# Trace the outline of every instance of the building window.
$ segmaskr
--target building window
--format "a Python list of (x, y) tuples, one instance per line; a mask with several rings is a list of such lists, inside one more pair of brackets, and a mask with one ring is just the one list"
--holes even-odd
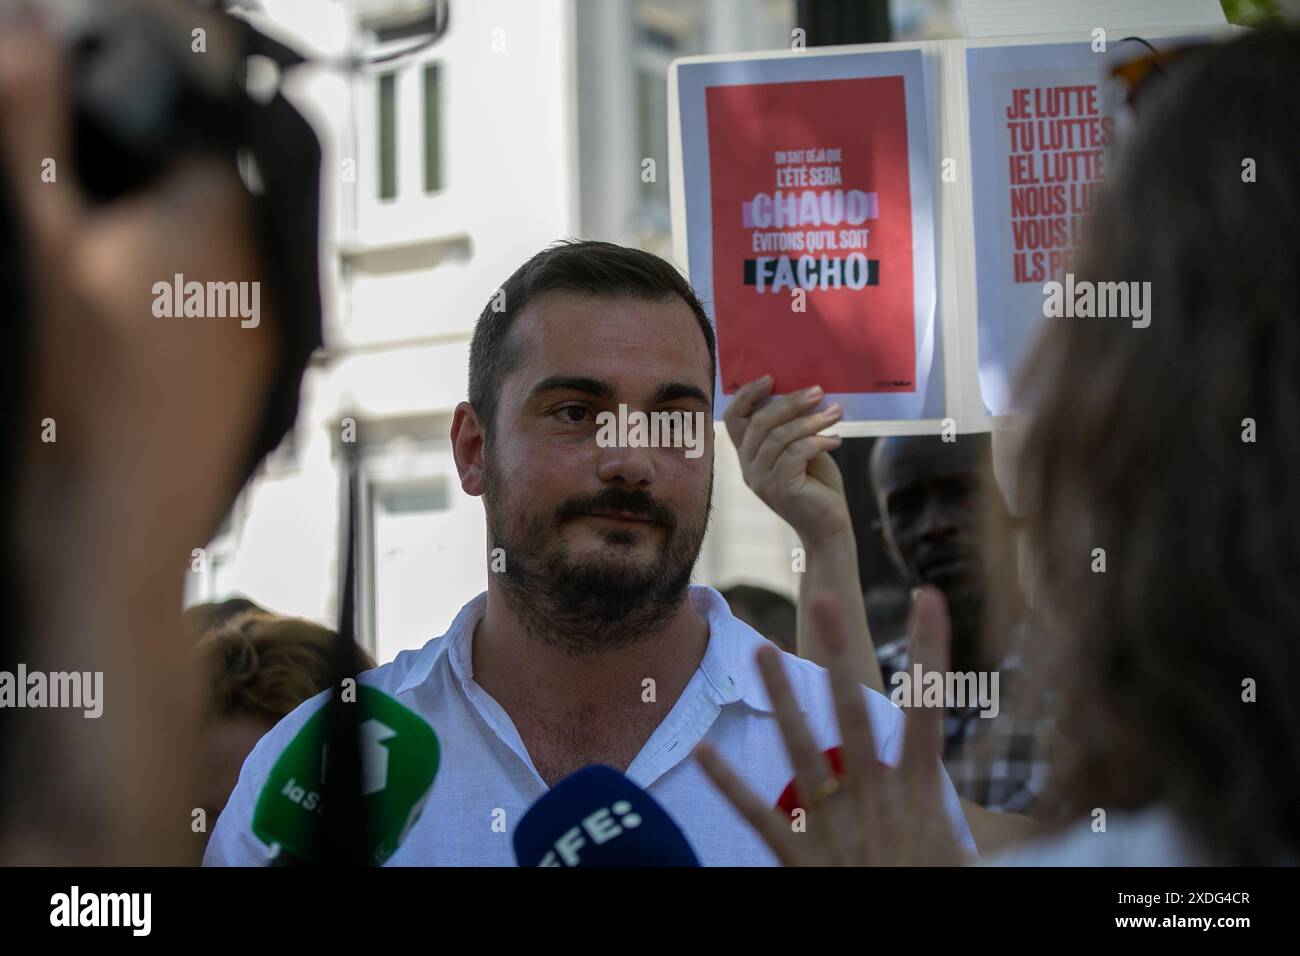
[(426, 18), (419, 18), (408, 22), (385, 25), (377, 25), (372, 28), (373, 42), (377, 45), (391, 44), (401, 40), (427, 40), (430, 33), (430, 26)]
[(383, 200), (396, 198), (397, 193), (398, 154), (397, 149), (397, 113), (396, 74), (388, 73), (378, 76), (377, 132), (378, 136), (378, 198)]
[(442, 190), (441, 94), (440, 79), (440, 69), (438, 64), (426, 64), (423, 69), (424, 135), (424, 191), (428, 194)]

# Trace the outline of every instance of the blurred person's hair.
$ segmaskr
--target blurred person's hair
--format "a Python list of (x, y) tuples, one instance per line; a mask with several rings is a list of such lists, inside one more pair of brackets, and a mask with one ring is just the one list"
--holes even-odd
[(514, 321), (534, 297), (550, 291), (578, 292), (609, 298), (626, 296), (655, 302), (679, 297), (691, 308), (697, 319), (710, 354), (712, 373), (716, 377), (716, 347), (714, 334), (706, 313), (687, 280), (669, 262), (649, 252), (605, 242), (569, 240), (557, 243), (538, 253), (520, 266), (486, 304), (476, 323), (471, 344), (467, 394), (489, 441), (502, 380), (521, 364), (523, 357), (509, 334)]
[[(196, 651), (210, 679), (209, 717), (218, 718), (249, 716), (276, 722), (307, 700), (332, 686), (331, 655), (338, 638), (334, 631), (303, 619), (283, 617), (255, 609), (235, 616), (208, 633), (196, 646)], [(372, 669), (376, 664), (359, 645), (355, 649), (357, 671)]]
[[(22, 442), (6, 441), (0, 455), (0, 534), (0, 616), (6, 623), (0, 636), (0, 670), (13, 672), (23, 653), (20, 637), (28, 628), (27, 612), (22, 597), (22, 566), (15, 540), (18, 466), (21, 455)], [(6, 345), (0, 349), (0, 414), (6, 422), (32, 422), (28, 405), (30, 336), (27, 322), (5, 322)], [(22, 244), (5, 225), (16, 220), (12, 196), (4, 176), (0, 173), (0, 297), (8, 314), (24, 317), (29, 307), (25, 275), (28, 265)], [(0, 766), (7, 766), (10, 731), (0, 726)]]
[(797, 635), (797, 613), (795, 604), (788, 597), (766, 588), (753, 585), (737, 584), (720, 592), (735, 616), (782, 649), (791, 653), (796, 653)]
[(211, 602), (192, 605), (181, 614), (187, 633), (198, 640), (206, 636), (209, 632), (222, 626), (235, 617), (250, 611), (269, 612), (248, 598), (240, 597), (234, 597), (218, 602)]
[[(1028, 523), (1030, 589), (1064, 680), (1067, 746), (1053, 788), (1067, 815), (1165, 805), (1213, 863), (1257, 864), (1297, 858), (1300, 847), (1300, 515), (1300, 149), (1300, 32), (1258, 33), (1189, 53), (1143, 98), (1132, 141), (1124, 143), (1096, 208), (1077, 278), (1094, 281), (1150, 281), (1152, 308), (1146, 329), (1117, 318), (1054, 319), (1025, 366), (1020, 391), (1032, 413), (1019, 464), (1017, 488)], [(1095, 547), (1105, 549), (1105, 573), (1092, 571)], [(1256, 422), (1256, 442), (1243, 441), (1244, 419)], [(1256, 162), (1257, 180), (1243, 182), (1245, 159)], [(1257, 700), (1243, 701), (1245, 680), (1257, 682)]]

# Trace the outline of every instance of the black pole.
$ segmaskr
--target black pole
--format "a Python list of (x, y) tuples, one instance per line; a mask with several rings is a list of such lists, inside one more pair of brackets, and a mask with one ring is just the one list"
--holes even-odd
[(332, 687), (326, 718), (328, 749), (324, 780), (323, 847), (322, 863), (328, 866), (359, 866), (368, 864), (364, 842), (366, 830), (362, 816), (361, 793), (362, 778), (359, 733), (359, 696), (354, 693), (351, 700), (344, 700), (345, 681), (350, 680), (355, 691), (359, 669), (359, 656), (356, 651), (356, 600), (355, 596), (357, 519), (359, 484), (358, 441), (344, 441), (341, 446), (346, 482), (338, 632), (331, 655)]
[(888, 0), (797, 0), (797, 25), (806, 31), (806, 41), (809, 46), (819, 46), (882, 42), (892, 39)]

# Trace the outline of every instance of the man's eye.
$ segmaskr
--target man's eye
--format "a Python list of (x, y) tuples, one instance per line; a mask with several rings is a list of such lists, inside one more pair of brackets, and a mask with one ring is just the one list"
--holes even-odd
[(887, 502), (888, 511), (896, 518), (912, 517), (919, 510), (921, 502), (917, 497), (909, 495), (897, 497)]
[(953, 479), (942, 484), (941, 488), (943, 500), (951, 502), (961, 502), (972, 496), (977, 489), (974, 481), (965, 479)]
[(582, 406), (570, 405), (556, 410), (555, 415), (559, 417), (563, 421), (575, 424), (580, 423), (586, 420), (589, 414), (587, 409)]

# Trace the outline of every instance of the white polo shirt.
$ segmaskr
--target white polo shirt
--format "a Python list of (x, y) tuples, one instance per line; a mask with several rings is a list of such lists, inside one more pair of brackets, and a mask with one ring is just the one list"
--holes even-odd
[[(510, 834), (530, 806), (547, 792), (508, 714), (473, 679), (471, 645), (486, 602), (482, 593), (460, 611), (447, 633), (360, 677), (361, 681), (390, 695), (428, 721), (437, 733), (442, 751), (439, 769), (421, 816), (387, 865), (402, 866), (516, 865)], [(654, 797), (681, 828), (703, 865), (743, 866), (776, 864), (775, 857), (689, 757), (698, 743), (707, 739), (764, 800), (773, 805), (793, 776), (775, 716), (753, 658), (766, 639), (732, 615), (721, 594), (709, 587), (691, 586), (689, 601), (708, 621), (710, 636), (704, 657), (676, 703), (626, 770), (627, 777)], [(251, 831), (251, 817), (260, 790), (280, 752), (327, 697), (323, 693), (301, 705), (272, 729), (251, 752), (208, 844), (203, 865), (265, 865), (268, 849)], [(787, 653), (783, 663), (818, 745), (825, 750), (840, 743), (826, 671)], [(864, 688), (882, 762), (893, 765), (901, 758), (903, 713), (884, 696)], [(944, 774), (945, 806), (960, 843), (973, 855), (976, 849), (951, 783)], [(506, 832), (492, 825), (505, 812)]]

